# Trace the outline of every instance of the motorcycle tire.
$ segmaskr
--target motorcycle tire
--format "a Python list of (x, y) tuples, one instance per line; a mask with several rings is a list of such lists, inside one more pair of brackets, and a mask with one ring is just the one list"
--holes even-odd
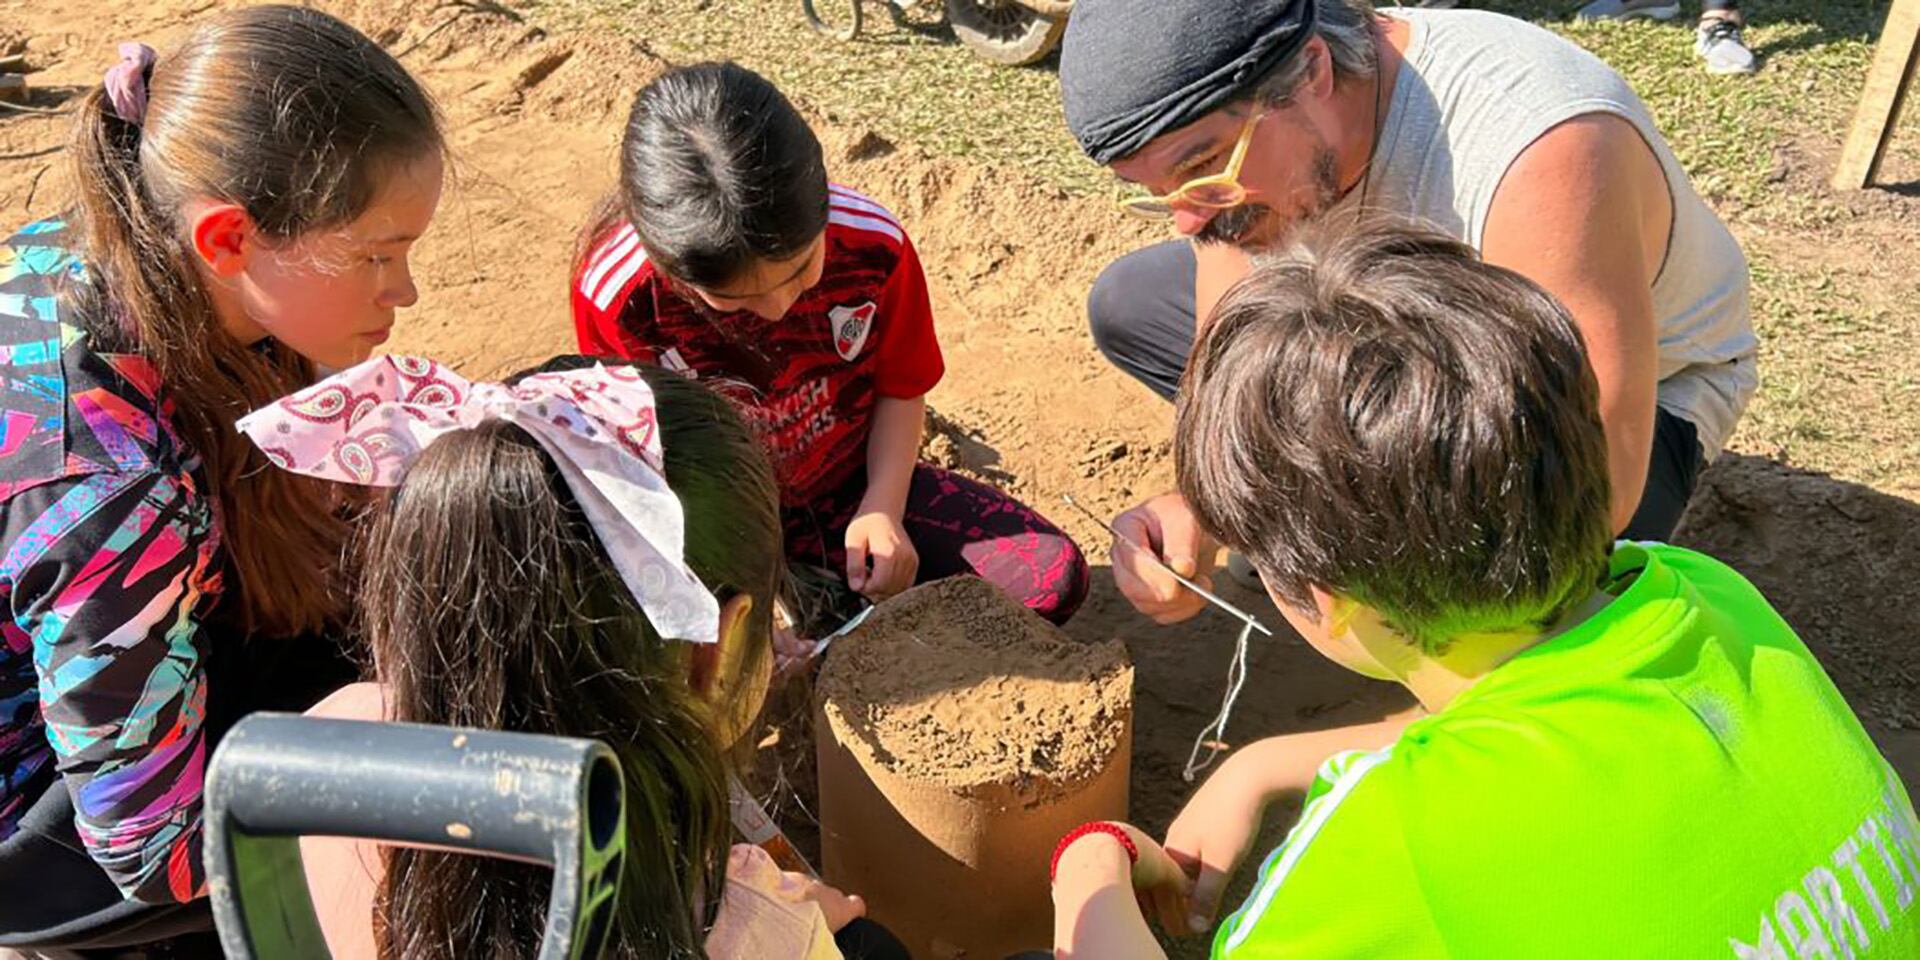
[[(863, 28), (863, 0), (801, 0), (803, 13), (810, 27), (817, 33), (828, 38), (844, 42), (854, 40)], [(829, 11), (824, 14), (820, 11), (823, 6)]]
[(1022, 4), (1045, 16), (1057, 18), (1064, 18), (1069, 17), (1075, 0), (1022, 0)]
[(957, 37), (976, 54), (996, 63), (1017, 66), (1030, 64), (1045, 58), (1058, 44), (1066, 24), (1065, 17), (1048, 17), (1015, 0), (946, 0), (945, 6), (948, 20)]

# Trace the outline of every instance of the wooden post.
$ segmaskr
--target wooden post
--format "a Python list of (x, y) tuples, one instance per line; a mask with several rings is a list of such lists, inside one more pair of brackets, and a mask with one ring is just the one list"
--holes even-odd
[(1851, 190), (1863, 188), (1876, 177), (1920, 60), (1920, 0), (1891, 0), (1889, 12), (1832, 183), (1836, 189)]

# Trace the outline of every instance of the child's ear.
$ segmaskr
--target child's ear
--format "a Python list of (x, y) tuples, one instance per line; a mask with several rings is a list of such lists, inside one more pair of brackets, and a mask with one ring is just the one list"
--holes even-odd
[(715, 681), (719, 671), (721, 643), (689, 643), (689, 670), (688, 685), (697, 698), (703, 701), (710, 700), (716, 686)]
[(1327, 624), (1328, 635), (1337, 637), (1347, 633), (1351, 630), (1356, 618), (1364, 606), (1352, 598), (1327, 592), (1318, 588), (1313, 588), (1311, 592), (1323, 623)]
[(1401, 634), (1377, 610), (1353, 598), (1316, 590), (1315, 595), (1334, 642), (1345, 646), (1353, 653), (1346, 665), (1350, 669), (1376, 679), (1400, 682), (1418, 659), (1419, 645)]
[(752, 622), (753, 598), (743, 592), (722, 604), (717, 627), (717, 642), (709, 644), (691, 644), (689, 686), (699, 698), (710, 701), (725, 692), (720, 678), (738, 672), (738, 664), (752, 648)]
[[(718, 742), (732, 744), (752, 729), (764, 703), (771, 678), (772, 657), (767, 648), (769, 637), (755, 635), (754, 599), (743, 593), (722, 604), (718, 627), (719, 643), (696, 645), (696, 693), (708, 707)], [(701, 657), (706, 662), (704, 679), (698, 678)]]
[(192, 212), (190, 237), (195, 253), (215, 276), (226, 279), (237, 276), (245, 270), (257, 240), (257, 227), (243, 207), (233, 204), (210, 204)]

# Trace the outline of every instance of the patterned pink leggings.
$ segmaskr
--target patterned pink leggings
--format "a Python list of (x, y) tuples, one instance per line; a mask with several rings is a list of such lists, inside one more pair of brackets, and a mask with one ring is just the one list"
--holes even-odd
[[(922, 583), (964, 573), (979, 575), (1055, 624), (1063, 624), (1078, 610), (1089, 589), (1089, 571), (1081, 551), (1068, 535), (1022, 503), (995, 488), (923, 462), (915, 469), (902, 523), (920, 558), (917, 581)], [(844, 572), (846, 560), (844, 536), (865, 491), (865, 477), (861, 474), (833, 494), (808, 505), (782, 510), (788, 559)]]

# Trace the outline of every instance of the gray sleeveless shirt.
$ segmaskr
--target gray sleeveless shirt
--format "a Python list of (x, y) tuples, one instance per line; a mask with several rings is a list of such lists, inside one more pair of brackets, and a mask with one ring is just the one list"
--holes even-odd
[(1710, 459), (1720, 451), (1757, 386), (1757, 343), (1751, 326), (1747, 264), (1734, 238), (1692, 187), (1686, 173), (1653, 124), (1649, 111), (1618, 73), (1576, 45), (1532, 24), (1485, 11), (1392, 9), (1382, 11), (1411, 25), (1411, 36), (1366, 182), (1368, 204), (1420, 218), (1478, 248), (1496, 189), (1512, 162), (1542, 134), (1570, 118), (1595, 113), (1615, 114), (1632, 123), (1653, 150), (1665, 172), (1673, 210), (1669, 249), (1651, 292), (1659, 339), (1658, 404), (1696, 425), (1704, 454)]

